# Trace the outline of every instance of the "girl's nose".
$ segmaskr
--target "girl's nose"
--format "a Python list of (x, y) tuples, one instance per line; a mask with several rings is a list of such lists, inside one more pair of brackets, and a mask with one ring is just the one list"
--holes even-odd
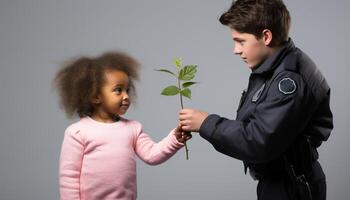
[(128, 92), (124, 92), (123, 96), (123, 100), (128, 100), (129, 99), (129, 95)]

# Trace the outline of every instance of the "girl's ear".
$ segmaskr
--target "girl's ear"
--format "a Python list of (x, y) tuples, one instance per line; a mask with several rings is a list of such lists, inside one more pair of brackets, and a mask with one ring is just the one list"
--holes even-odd
[(90, 102), (94, 104), (100, 104), (101, 103), (101, 99), (99, 95), (95, 95), (90, 97)]
[(271, 31), (268, 29), (264, 29), (262, 33), (263, 38), (262, 36), (262, 38), (264, 42), (264, 43), (266, 46), (270, 46), (272, 43), (273, 36)]

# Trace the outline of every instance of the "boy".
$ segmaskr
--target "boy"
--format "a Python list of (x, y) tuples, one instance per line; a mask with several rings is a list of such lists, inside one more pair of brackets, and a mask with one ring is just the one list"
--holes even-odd
[(253, 179), (258, 180), (257, 195), (259, 200), (272, 199), (326, 199), (326, 182), (324, 173), (318, 161), (318, 154), (316, 148), (320, 146), (322, 142), (327, 140), (333, 127), (332, 113), (329, 105), (330, 89), (325, 79), (308, 56), (295, 46), (288, 36), (291, 18), (288, 11), (282, 0), (238, 0), (233, 2), (229, 10), (220, 17), (220, 22), (230, 28), (235, 46), (234, 53), (240, 56), (252, 71), (249, 80), (248, 88), (243, 92), (237, 114), (236, 120), (229, 120), (220, 116), (193, 109), (184, 109), (180, 111), (179, 116), (183, 131), (199, 132), (202, 137), (212, 144), (217, 151), (243, 161), (246, 173), (248, 168)]

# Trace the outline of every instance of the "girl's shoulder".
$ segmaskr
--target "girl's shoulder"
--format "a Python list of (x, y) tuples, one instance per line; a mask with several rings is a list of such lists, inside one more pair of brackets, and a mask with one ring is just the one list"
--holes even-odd
[(126, 126), (130, 126), (134, 128), (136, 132), (141, 132), (143, 128), (142, 124), (139, 121), (135, 120), (128, 119), (121, 117), (120, 120), (120, 122), (125, 124)]
[(120, 118), (119, 122), (129, 125), (131, 125), (136, 126), (134, 125), (138, 126), (142, 126), (142, 125), (139, 121), (131, 119), (123, 118), (125, 117), (120, 117)]
[(86, 122), (85, 122), (84, 118), (82, 118), (74, 122), (69, 125), (68, 126), (65, 131), (66, 134), (73, 133), (80, 131), (82, 128), (86, 126)]
[(84, 117), (68, 126), (65, 131), (66, 134), (75, 134), (79, 132), (83, 133), (98, 132), (98, 130), (105, 130), (105, 128), (112, 128), (121, 130), (122, 129), (130, 129), (134, 132), (140, 133), (143, 129), (143, 128), (142, 124), (138, 121), (125, 118), (121, 117), (119, 121), (117, 122), (108, 124), (95, 121), (88, 117)]

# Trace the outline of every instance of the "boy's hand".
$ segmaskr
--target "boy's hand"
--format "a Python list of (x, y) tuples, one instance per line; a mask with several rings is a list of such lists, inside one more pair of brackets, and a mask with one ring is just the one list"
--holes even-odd
[(192, 138), (192, 135), (189, 133), (184, 132), (182, 129), (180, 124), (179, 123), (175, 130), (175, 136), (178, 141), (178, 142), (183, 143), (184, 143)]
[(204, 120), (207, 118), (208, 114), (208, 113), (199, 110), (191, 109), (181, 109), (179, 113), (179, 118), (182, 130), (184, 131), (195, 132), (199, 132), (199, 130)]

